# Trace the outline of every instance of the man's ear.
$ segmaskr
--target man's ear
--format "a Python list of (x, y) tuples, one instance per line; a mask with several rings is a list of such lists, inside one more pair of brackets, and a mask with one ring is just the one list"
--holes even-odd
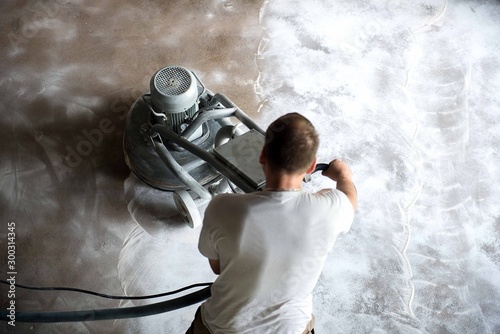
[(317, 159), (315, 158), (313, 162), (308, 169), (307, 168), (306, 174), (311, 174), (314, 170), (316, 166)]
[(265, 148), (263, 148), (260, 155), (259, 159), (259, 163), (262, 165), (264, 165), (266, 161), (265, 154)]

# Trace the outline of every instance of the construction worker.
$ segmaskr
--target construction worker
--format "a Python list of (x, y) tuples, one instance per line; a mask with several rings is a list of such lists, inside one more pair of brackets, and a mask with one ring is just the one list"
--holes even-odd
[(350, 169), (344, 161), (333, 160), (323, 174), (336, 182), (336, 189), (325, 189), (312, 193), (302, 190), (303, 177), (315, 169), (319, 139), (314, 127), (306, 118), (296, 112), (279, 117), (266, 130), (265, 141), (259, 160), (266, 177), (266, 187), (261, 191), (243, 194), (221, 194), (214, 197), (206, 209), (198, 246), (201, 254), (207, 257), (212, 269), (218, 276), (211, 288), (211, 297), (198, 308), (193, 323), (186, 333), (196, 334), (203, 333), (219, 334), (226, 333), (284, 333), (297, 334), (314, 333), (314, 321), (312, 299), (312, 292), (322, 271), (328, 254), (331, 250), (338, 235), (350, 230), (357, 202), (357, 196)]

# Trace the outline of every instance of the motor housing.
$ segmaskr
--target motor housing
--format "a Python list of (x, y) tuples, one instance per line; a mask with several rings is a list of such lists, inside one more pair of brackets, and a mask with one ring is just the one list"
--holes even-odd
[(198, 94), (197, 81), (192, 72), (183, 67), (177, 66), (169, 66), (161, 69), (154, 74), (150, 81), (151, 102), (154, 110), (158, 113), (166, 115), (167, 126), (173, 131), (180, 134), (182, 130), (181, 125), (188, 120), (191, 120), (198, 110)]

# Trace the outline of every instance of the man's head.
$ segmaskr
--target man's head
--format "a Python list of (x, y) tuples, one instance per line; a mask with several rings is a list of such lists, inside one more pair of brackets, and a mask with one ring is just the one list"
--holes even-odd
[(273, 171), (291, 174), (298, 174), (306, 172), (315, 161), (319, 140), (316, 130), (309, 120), (297, 113), (290, 113), (282, 116), (269, 125), (265, 135), (265, 142), (261, 158), (261, 163), (265, 162)]

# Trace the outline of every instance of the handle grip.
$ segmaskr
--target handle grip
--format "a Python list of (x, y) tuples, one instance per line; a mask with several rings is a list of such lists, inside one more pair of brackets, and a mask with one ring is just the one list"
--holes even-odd
[(315, 168), (313, 172), (312, 173), (312, 174), (317, 172), (319, 171), (323, 171), (329, 168), (330, 164), (328, 163), (318, 163)]
[(318, 163), (315, 168), (314, 171), (310, 174), (306, 174), (304, 178), (304, 182), (310, 182), (311, 180), (311, 175), (316, 172), (321, 171), (328, 169), (329, 165), (330, 164), (324, 163)]

